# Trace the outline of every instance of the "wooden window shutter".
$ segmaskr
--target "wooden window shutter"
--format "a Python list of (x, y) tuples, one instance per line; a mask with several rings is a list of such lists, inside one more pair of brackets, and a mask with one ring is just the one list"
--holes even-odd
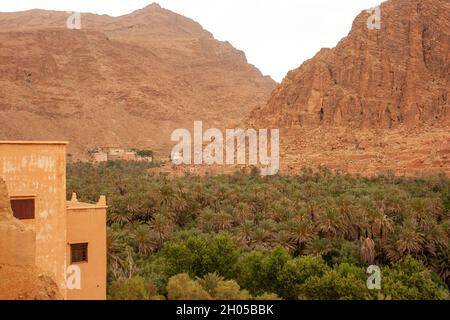
[(35, 200), (33, 199), (11, 199), (11, 207), (15, 218), (23, 220), (31, 219), (35, 219)]
[(75, 263), (86, 262), (88, 261), (88, 243), (80, 243), (78, 244), (71, 244), (71, 264)]

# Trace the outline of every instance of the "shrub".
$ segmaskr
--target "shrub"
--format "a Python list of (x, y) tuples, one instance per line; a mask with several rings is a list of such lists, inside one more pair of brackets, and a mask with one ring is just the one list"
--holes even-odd
[(193, 280), (186, 274), (179, 274), (169, 279), (167, 287), (168, 297), (169, 300), (210, 300), (211, 296), (202, 288), (200, 284)]
[(148, 300), (148, 291), (146, 287), (146, 284), (144, 279), (140, 277), (135, 277), (125, 280), (113, 281), (109, 287), (108, 294), (108, 300)]

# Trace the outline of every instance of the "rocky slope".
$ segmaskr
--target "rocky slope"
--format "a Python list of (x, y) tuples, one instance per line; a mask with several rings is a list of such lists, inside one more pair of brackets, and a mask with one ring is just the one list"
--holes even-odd
[(54, 280), (36, 267), (26, 266), (18, 266), (4, 265), (0, 264), (0, 300), (62, 300), (62, 295), (59, 293), (58, 288)]
[(165, 153), (170, 149), (170, 133), (176, 128), (191, 128), (194, 120), (203, 120), (206, 125), (224, 127), (243, 119), (255, 106), (265, 103), (275, 85), (273, 80), (264, 76), (254, 67), (248, 64), (243, 52), (237, 50), (228, 43), (218, 41), (197, 23), (153, 4), (141, 10), (117, 18), (81, 13), (81, 30), (70, 30), (66, 28), (67, 13), (38, 10), (15, 13), (0, 13), (0, 139), (71, 140), (70, 152), (79, 156), (89, 149), (97, 146), (114, 145), (129, 147), (149, 147)]
[(327, 165), (336, 169), (369, 174), (390, 168), (400, 173), (412, 174), (417, 170), (450, 172), (450, 2), (446, 0), (388, 0), (381, 5), (381, 30), (369, 29), (366, 24), (370, 14), (364, 11), (355, 19), (350, 33), (333, 49), (322, 49), (316, 56), (288, 74), (282, 83), (274, 91), (267, 105), (253, 111), (249, 121), (250, 125), (277, 127), (282, 129), (282, 161), (286, 170), (295, 170), (304, 165)]

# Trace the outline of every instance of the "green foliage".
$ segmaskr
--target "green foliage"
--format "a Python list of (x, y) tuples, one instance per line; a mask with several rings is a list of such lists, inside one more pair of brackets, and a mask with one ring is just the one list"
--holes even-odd
[(210, 300), (211, 298), (209, 294), (202, 288), (200, 284), (193, 280), (186, 274), (179, 274), (169, 279), (167, 287), (168, 297), (169, 300)]
[(154, 152), (151, 150), (147, 149), (143, 149), (141, 150), (136, 150), (136, 154), (141, 157), (152, 157), (154, 156)]
[(264, 263), (265, 257), (263, 253), (259, 251), (253, 251), (253, 252), (244, 254), (240, 259), (236, 267), (236, 278), (240, 284), (251, 292), (252, 294), (257, 295), (262, 294), (267, 291), (267, 287), (271, 286), (272, 284), (267, 283), (268, 276), (262, 272)]
[(157, 255), (164, 258), (168, 262), (170, 275), (174, 275), (180, 273), (186, 273), (194, 277), (202, 277), (207, 274), (216, 272), (221, 275), (227, 276), (230, 275), (234, 264), (237, 260), (240, 253), (233, 243), (229, 235), (225, 234), (220, 234), (212, 236), (198, 235), (189, 236), (186, 240), (177, 242), (166, 242)]
[(186, 274), (180, 274), (170, 278), (167, 286), (168, 298), (171, 300), (185, 300), (189, 299), (198, 300), (208, 300), (212, 299), (219, 300), (249, 300), (253, 298), (250, 295), (247, 290), (241, 290), (240, 286), (233, 280), (226, 280), (216, 274), (209, 274), (202, 278), (197, 278), (197, 280), (193, 280)]
[(218, 284), (216, 289), (215, 290), (214, 298), (217, 300), (249, 300), (252, 298), (251, 297), (247, 290), (241, 290), (239, 285), (233, 280), (228, 280), (230, 281), (222, 281)]
[(331, 247), (327, 253), (323, 257), (326, 262), (331, 265), (335, 265), (337, 264), (344, 263), (359, 264), (361, 259), (360, 258), (361, 243), (355, 241), (337, 240), (332, 243)]
[(291, 257), (285, 249), (279, 247), (266, 254), (259, 251), (254, 251), (248, 254), (243, 255), (236, 265), (235, 277), (241, 285), (249, 290), (253, 295), (260, 295), (266, 292), (278, 292), (280, 288), (277, 280), (277, 276)]
[(161, 250), (157, 255), (167, 262), (166, 272), (168, 276), (172, 276), (181, 273), (186, 273), (193, 276), (195, 274), (193, 269), (195, 264), (196, 258), (190, 249), (183, 243), (175, 243), (170, 242), (163, 245)]
[(414, 259), (410, 256), (408, 256), (403, 259), (392, 266), (383, 272), (382, 285), (382, 292), (393, 299), (410, 300), (438, 300), (449, 299), (449, 292), (442, 280), (434, 273), (429, 270), (419, 261)]
[(364, 269), (344, 263), (336, 266), (321, 276), (316, 275), (309, 278), (297, 288), (300, 293), (299, 299), (306, 300), (364, 300), (370, 298), (371, 294), (366, 285), (366, 277)]
[[(122, 282), (139, 277), (156, 285), (159, 294), (151, 293), (149, 297), (166, 296), (170, 277), (185, 273), (198, 284), (209, 281), (204, 290), (213, 298), (218, 285), (212, 286), (213, 279), (206, 280), (209, 274), (214, 274), (223, 281), (236, 281), (223, 286), (226, 294), (237, 294), (236, 283), (241, 290), (248, 290), (255, 298), (269, 292), (285, 299), (389, 299), (439, 299), (447, 297), (450, 278), (450, 180), (443, 175), (409, 179), (386, 174), (369, 178), (344, 175), (322, 168), (315, 172), (306, 168), (295, 176), (262, 177), (255, 171), (249, 175), (239, 172), (229, 175), (203, 177), (191, 175), (169, 179), (165, 176), (153, 177), (148, 171), (158, 164), (116, 161), (98, 164), (75, 163), (68, 166), (67, 193), (77, 192), (81, 201), (96, 202), (100, 194), (106, 194), (108, 202), (108, 281), (109, 293), (114, 287), (112, 298), (123, 288), (126, 297), (128, 288)], [(364, 271), (368, 264), (376, 264), (383, 268), (382, 292), (368, 292), (366, 285), (367, 276)]]
[(288, 262), (292, 259), (287, 250), (277, 247), (268, 255), (264, 261), (263, 265), (263, 269), (262, 271), (265, 275), (265, 283), (268, 284), (264, 287), (266, 288), (265, 292), (279, 292), (283, 289), (282, 284), (279, 283), (277, 278), (285, 266), (287, 262)]
[(280, 294), (284, 299), (297, 299), (301, 293), (299, 287), (312, 277), (322, 277), (325, 273), (329, 271), (329, 268), (321, 257), (302, 256), (291, 260), (287, 262), (279, 273), (277, 279), (281, 287)]
[(255, 299), (253, 300), (258, 300), (262, 301), (266, 300), (271, 301), (282, 300), (282, 299), (278, 297), (278, 295), (271, 293), (265, 293), (261, 295), (253, 298)]
[(109, 287), (108, 292), (108, 300), (149, 300), (147, 289), (146, 291), (146, 284), (144, 279), (140, 277), (135, 277), (125, 280), (113, 281)]
[(206, 275), (202, 278), (197, 277), (197, 282), (212, 296), (216, 295), (216, 290), (221, 282), (224, 281), (224, 278), (220, 276), (216, 273), (211, 273)]

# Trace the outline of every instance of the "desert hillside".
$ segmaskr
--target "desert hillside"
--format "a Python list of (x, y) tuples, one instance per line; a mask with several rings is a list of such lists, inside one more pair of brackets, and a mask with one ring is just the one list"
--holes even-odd
[(350, 172), (369, 173), (391, 169), (403, 174), (413, 174), (417, 171), (450, 171), (450, 3), (446, 0), (388, 0), (381, 5), (381, 29), (368, 29), (367, 24), (370, 13), (364, 11), (356, 19), (348, 36), (332, 49), (322, 49), (316, 56), (288, 74), (284, 80), (274, 91), (267, 105), (255, 109), (249, 121), (250, 125), (282, 128), (282, 160), (286, 170), (295, 170), (304, 165), (324, 165)]
[(276, 83), (269, 77), (264, 77), (258, 69), (248, 63), (244, 53), (234, 48), (228, 43), (215, 40), (212, 34), (205, 30), (196, 22), (153, 4), (143, 9), (117, 18), (81, 13), (81, 30), (69, 30), (65, 27), (68, 13), (38, 10), (14, 13), (0, 13), (0, 140), (14, 139), (27, 140), (67, 140), (71, 141), (70, 152), (79, 157), (87, 150), (99, 146), (150, 147), (164, 155), (170, 151), (170, 133), (176, 128), (191, 128), (194, 120), (202, 120), (207, 124), (222, 127), (231, 125), (249, 114), (251, 109), (266, 102)]

